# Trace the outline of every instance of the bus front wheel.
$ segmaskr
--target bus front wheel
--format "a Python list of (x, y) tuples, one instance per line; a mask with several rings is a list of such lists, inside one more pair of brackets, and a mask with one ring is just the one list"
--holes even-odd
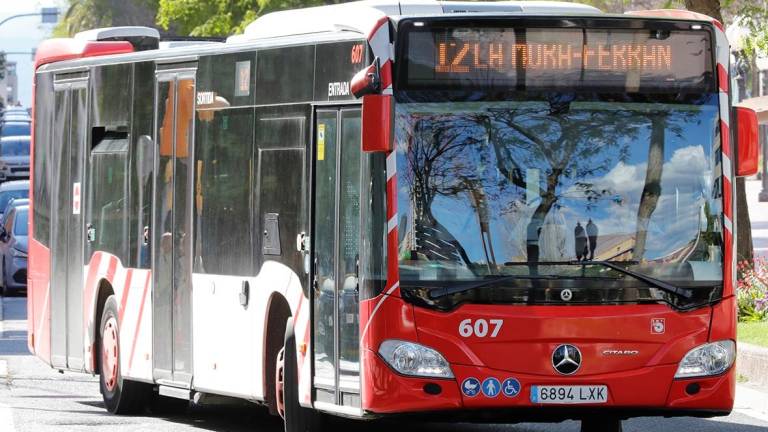
[(147, 401), (152, 393), (152, 387), (148, 384), (123, 379), (120, 368), (120, 352), (118, 310), (115, 296), (107, 297), (100, 323), (97, 347), (97, 359), (100, 378), (100, 388), (106, 408), (112, 414), (134, 414), (143, 410)]
[(317, 432), (321, 430), (320, 414), (314, 410), (303, 407), (299, 404), (298, 370), (297, 365), (296, 346), (292, 320), (288, 319), (286, 328), (283, 348), (278, 355), (276, 377), (276, 398), (280, 412), (284, 416), (285, 432)]

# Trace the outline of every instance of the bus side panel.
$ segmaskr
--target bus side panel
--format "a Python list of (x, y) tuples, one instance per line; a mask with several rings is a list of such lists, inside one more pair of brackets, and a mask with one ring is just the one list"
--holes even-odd
[(120, 297), (121, 317), (121, 366), (125, 376), (136, 380), (149, 382), (153, 382), (152, 329), (152, 284), (151, 261), (151, 241), (145, 241), (145, 230), (148, 238), (151, 234), (153, 174), (154, 168), (154, 144), (152, 140), (154, 116), (154, 78), (155, 66), (153, 62), (136, 63), (132, 68), (133, 82), (132, 104), (130, 122), (130, 179), (129, 194), (130, 208), (128, 212), (129, 256), (131, 271), (130, 281), (125, 283), (128, 291)]
[(49, 228), (50, 226), (49, 157), (53, 108), (52, 99), (53, 93), (52, 78), (51, 74), (36, 74), (35, 79), (33, 116), (34, 120), (33, 135), (33, 143), (31, 147), (31, 164), (30, 211), (33, 215), (30, 220), (28, 287), (28, 343), (30, 351), (50, 365), (50, 306), (49, 302), (50, 254), (48, 246), (50, 242)]

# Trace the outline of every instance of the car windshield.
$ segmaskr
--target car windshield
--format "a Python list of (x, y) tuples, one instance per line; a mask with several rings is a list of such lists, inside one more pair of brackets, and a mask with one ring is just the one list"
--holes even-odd
[(14, 222), (14, 227), (13, 231), (16, 236), (28, 236), (28, 209), (17, 210)]
[(21, 189), (17, 190), (0, 191), (0, 209), (5, 209), (11, 199), (20, 198), (28, 198), (30, 192), (26, 189)]
[(0, 134), (3, 136), (30, 136), (30, 123), (10, 123), (2, 126), (0, 130)]
[(4, 139), (0, 144), (0, 156), (29, 156), (30, 152), (30, 140), (22, 140)]
[(531, 94), (519, 100), (472, 102), (420, 102), (402, 95), (396, 111), (397, 167), (403, 178), (398, 194), (401, 278), (406, 279), (474, 279), (488, 275), (527, 274), (577, 274), (582, 270), (568, 265), (544, 265), (548, 263), (590, 260), (624, 262), (656, 277), (669, 280), (721, 280), (720, 222), (721, 196), (716, 182), (718, 101), (715, 94), (691, 99), (684, 103), (622, 102), (562, 94)]

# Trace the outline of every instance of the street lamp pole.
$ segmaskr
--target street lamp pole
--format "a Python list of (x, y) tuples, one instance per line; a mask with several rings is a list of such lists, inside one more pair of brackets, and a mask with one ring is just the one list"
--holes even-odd
[(57, 21), (59, 13), (59, 8), (42, 8), (40, 12), (28, 13), (19, 14), (8, 17), (0, 21), (0, 26), (11, 20), (24, 17), (35, 17), (39, 16), (42, 17), (42, 23), (51, 23), (55, 24)]

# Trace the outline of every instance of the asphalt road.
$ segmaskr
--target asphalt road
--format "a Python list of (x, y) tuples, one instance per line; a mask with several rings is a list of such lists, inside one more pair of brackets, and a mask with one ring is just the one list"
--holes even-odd
[[(282, 432), (281, 422), (255, 407), (226, 408), (196, 407), (175, 415), (154, 416), (150, 415), (125, 417), (110, 415), (104, 409), (99, 391), (97, 378), (86, 375), (70, 373), (61, 374), (49, 368), (26, 351), (26, 300), (20, 297), (3, 299), (4, 318), (0, 334), (0, 432), (99, 431), (107, 429), (111, 432), (132, 431), (221, 431)], [(727, 417), (715, 419), (678, 418), (674, 419), (641, 418), (625, 422), (625, 431), (694, 432), (768, 432), (768, 422), (737, 412)], [(532, 432), (537, 431), (578, 432), (579, 423), (499, 425), (376, 423), (363, 425), (347, 422), (335, 422), (328, 429), (333, 431), (364, 430), (368, 432), (468, 432)]]

